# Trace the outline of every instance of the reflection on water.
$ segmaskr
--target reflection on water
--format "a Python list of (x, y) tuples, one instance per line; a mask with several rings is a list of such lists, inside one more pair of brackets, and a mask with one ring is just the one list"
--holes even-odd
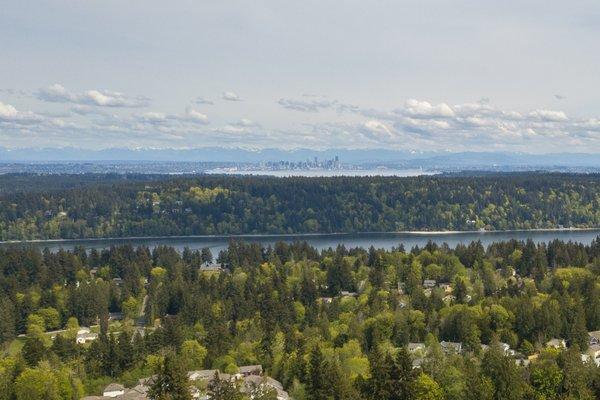
[(156, 238), (132, 238), (67, 241), (44, 241), (33, 244), (41, 248), (49, 248), (52, 252), (61, 248), (70, 249), (79, 244), (89, 249), (93, 248), (102, 249), (115, 245), (130, 244), (134, 246), (143, 245), (152, 248), (159, 245), (165, 245), (174, 247), (180, 251), (187, 247), (191, 249), (199, 249), (207, 247), (215, 254), (226, 248), (231, 239), (260, 243), (266, 246), (271, 245), (279, 241), (290, 242), (302, 240), (319, 249), (330, 248), (342, 244), (349, 248), (354, 247), (362, 247), (367, 248), (371, 246), (388, 249), (403, 244), (407, 250), (415, 246), (423, 246), (430, 240), (439, 244), (446, 243), (452, 247), (460, 243), (466, 243), (479, 240), (485, 245), (495, 242), (513, 239), (520, 240), (532, 239), (536, 242), (547, 242), (557, 239), (565, 241), (573, 241), (588, 244), (600, 234), (599, 230), (573, 231), (569, 230), (549, 231), (482, 232), (440, 233), (373, 233), (349, 234), (295, 235), (239, 236), (199, 237)]
[(257, 175), (281, 177), (301, 176), (302, 177), (324, 177), (347, 176), (386, 176), (409, 177), (424, 175), (433, 175), (438, 172), (425, 171), (418, 169), (406, 169), (402, 170), (381, 168), (383, 169), (370, 169), (366, 170), (356, 169), (324, 170), (320, 169), (308, 170), (246, 170), (220, 168), (211, 170), (205, 172), (211, 174), (242, 175)]

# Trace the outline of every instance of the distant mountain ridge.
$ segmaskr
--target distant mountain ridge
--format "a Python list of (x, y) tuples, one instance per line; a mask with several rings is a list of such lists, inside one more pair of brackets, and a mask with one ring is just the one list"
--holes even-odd
[(32, 148), (10, 149), (0, 147), (0, 162), (55, 162), (148, 161), (224, 162), (253, 163), (284, 160), (289, 161), (302, 161), (316, 157), (321, 160), (338, 156), (343, 163), (352, 164), (394, 165), (401, 167), (446, 168), (444, 167), (511, 166), (548, 167), (552, 166), (600, 168), (600, 154), (570, 153), (536, 154), (503, 152), (444, 152), (377, 149), (337, 149), (315, 150), (306, 149), (286, 150), (273, 148), (269, 149), (253, 150), (238, 148), (229, 148), (211, 147), (188, 149), (138, 149), (116, 148), (93, 150), (70, 147), (60, 148)]

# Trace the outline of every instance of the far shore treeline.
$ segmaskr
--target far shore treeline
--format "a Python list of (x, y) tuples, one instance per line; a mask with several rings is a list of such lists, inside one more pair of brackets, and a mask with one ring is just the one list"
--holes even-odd
[(99, 238), (105, 237), (234, 234), (268, 234), (403, 231), (540, 229), (557, 228), (600, 228), (600, 175), (533, 173), (512, 173), (469, 176), (291, 178), (212, 176), (177, 177), (134, 175), (6, 175), (0, 176), (0, 240)]

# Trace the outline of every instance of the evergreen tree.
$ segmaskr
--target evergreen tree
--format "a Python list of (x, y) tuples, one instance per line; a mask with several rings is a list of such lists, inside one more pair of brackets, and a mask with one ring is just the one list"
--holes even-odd
[(307, 379), (307, 393), (309, 400), (328, 400), (331, 393), (331, 385), (327, 380), (326, 365), (325, 360), (319, 345), (315, 345), (311, 351), (308, 364)]
[(7, 342), (15, 337), (15, 311), (14, 306), (11, 300), (7, 296), (2, 296), (0, 299), (0, 343), (4, 343)]
[(412, 399), (414, 396), (416, 373), (412, 366), (412, 361), (405, 347), (401, 347), (394, 359), (390, 373), (391, 377), (391, 392), (390, 400), (399, 400)]
[[(149, 397), (153, 400), (191, 400), (190, 385), (187, 375), (187, 371), (184, 369), (182, 364), (178, 360), (177, 356), (172, 353), (166, 354), (163, 361), (159, 366), (154, 382), (149, 391)], [(216, 400), (221, 398), (213, 398)]]
[(208, 395), (211, 400), (242, 400), (243, 396), (239, 389), (233, 381), (224, 379), (221, 379), (218, 372), (215, 372), (213, 379), (209, 382), (208, 387)]
[(466, 385), (465, 396), (465, 400), (494, 400), (494, 385), (491, 379), (487, 376), (481, 373), (478, 367), (472, 361), (467, 361), (465, 365)]
[(36, 366), (40, 360), (44, 357), (46, 350), (43, 341), (39, 338), (34, 336), (30, 336), (26, 338), (26, 339), (22, 349), (21, 350), (24, 359), (29, 366)]
[(514, 360), (504, 354), (497, 340), (494, 340), (490, 346), (489, 350), (485, 354), (482, 361), (482, 370), (485, 375), (493, 383), (494, 391), (493, 400), (521, 400), (524, 392), (524, 383), (517, 366), (515, 365)]

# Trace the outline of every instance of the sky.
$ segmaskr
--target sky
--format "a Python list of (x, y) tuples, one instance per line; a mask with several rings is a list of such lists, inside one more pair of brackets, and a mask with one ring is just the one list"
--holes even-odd
[(597, 0), (547, 1), (446, 1), (330, 1), (207, 1), (103, 0), (71, 1), (19, 0), (0, 4), (0, 146), (8, 148), (74, 147), (97, 149), (118, 147), (137, 148), (191, 148), (211, 146), (255, 148), (380, 148), (404, 150), (558, 152), (600, 153), (600, 4)]

